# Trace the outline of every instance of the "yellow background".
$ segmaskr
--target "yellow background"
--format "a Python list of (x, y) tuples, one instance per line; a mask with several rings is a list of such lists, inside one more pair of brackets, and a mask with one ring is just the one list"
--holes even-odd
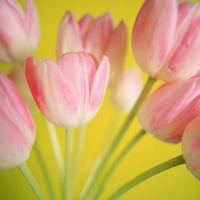
[[(132, 65), (136, 65), (131, 49), (131, 33), (134, 21), (138, 11), (143, 2), (140, 0), (61, 0), (35, 0), (41, 23), (41, 42), (35, 54), (36, 58), (45, 57), (55, 58), (55, 49), (57, 29), (60, 21), (66, 10), (71, 10), (78, 19), (85, 13), (90, 13), (95, 17), (102, 15), (105, 11), (109, 11), (112, 15), (116, 25), (120, 20), (124, 20), (128, 27), (129, 32), (128, 51), (126, 59), (126, 66)], [(153, 200), (157, 199), (164, 200), (200, 200), (200, 182), (194, 178), (184, 165), (163, 173), (148, 180), (126, 194), (120, 199), (127, 200)], [(128, 154), (113, 175), (103, 195), (102, 200), (106, 199), (110, 193), (137, 174), (155, 165), (181, 153), (181, 146), (163, 143), (154, 138), (150, 135), (146, 135), (144, 139)], [(77, 192), (79, 191), (95, 157), (100, 150), (104, 140), (108, 137), (108, 132), (112, 120), (116, 114), (109, 100), (107, 95), (100, 111), (94, 119), (88, 124), (85, 144), (80, 169), (80, 173), (78, 178), (79, 182)], [(32, 192), (25, 182), (18, 169), (0, 170), (0, 200), (34, 200), (35, 198)], [(56, 191), (60, 191), (57, 181), (57, 174), (50, 146), (48, 134), (43, 122), (44, 121), (39, 112), (35, 113), (37, 128), (37, 139), (42, 150), (46, 162), (53, 178)], [(46, 192), (46, 186), (43, 180), (42, 175), (38, 166), (34, 153), (32, 152), (28, 163), (33, 172), (36, 176), (43, 190)], [(129, 129), (128, 133), (122, 142), (118, 150), (119, 151), (137, 131), (140, 128), (138, 123), (134, 122)], [(60, 128), (58, 128), (60, 138), (64, 145), (64, 131)], [(116, 128), (120, 126), (125, 117), (124, 113), (116, 123)], [(5, 66), (0, 67), (5, 71)]]

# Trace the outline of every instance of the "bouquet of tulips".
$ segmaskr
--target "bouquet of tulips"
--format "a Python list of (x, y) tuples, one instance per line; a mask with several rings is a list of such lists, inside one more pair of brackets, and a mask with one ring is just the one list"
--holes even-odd
[[(115, 27), (110, 13), (107, 12), (97, 18), (93, 18), (90, 14), (86, 14), (77, 20), (72, 12), (67, 11), (61, 20), (58, 30), (55, 61), (49, 58), (40, 58), (37, 62), (33, 55), (39, 44), (40, 31), (39, 18), (33, 0), (25, 0), (24, 11), (17, 0), (0, 0), (0, 61), (12, 65), (11, 71), (7, 73), (0, 72), (0, 168), (5, 169), (18, 167), (38, 199), (87, 200), (95, 200), (100, 199), (114, 171), (128, 152), (146, 135), (150, 133), (163, 142), (180, 143), (182, 147), (182, 154), (164, 162), (130, 179), (127, 183), (119, 185), (106, 199), (111, 200), (117, 199), (140, 183), (155, 175), (178, 165), (185, 164), (196, 178), (200, 180), (200, 54), (199, 50), (200, 42), (200, 4), (175, 0), (145, 0), (133, 25), (131, 41), (133, 54), (138, 65), (148, 76), (146, 83), (142, 85), (140, 74), (135, 67), (123, 68), (127, 49), (128, 37), (126, 24), (123, 20)], [(79, 194), (75, 195), (76, 177), (80, 164), (81, 154), (84, 147), (85, 128), (87, 123), (95, 117), (101, 106), (107, 90), (116, 109), (122, 110), (128, 113), (126, 119), (118, 131), (109, 139), (97, 158), (86, 179)], [(41, 111), (46, 121), (59, 177), (61, 195), (56, 194), (44, 160), (37, 145), (34, 113), (37, 108)], [(49, 193), (48, 198), (43, 192), (34, 174), (26, 163), (33, 148), (36, 152), (38, 161), (45, 178)], [(136, 116), (140, 122), (141, 128), (115, 158), (112, 157)], [(66, 140), (63, 153), (55, 126), (64, 127)], [(76, 128), (80, 129), (74, 151), (73, 146), (74, 139), (73, 132)], [(105, 168), (109, 160), (112, 160), (110, 167)], [(158, 80), (158, 87), (153, 87)]]

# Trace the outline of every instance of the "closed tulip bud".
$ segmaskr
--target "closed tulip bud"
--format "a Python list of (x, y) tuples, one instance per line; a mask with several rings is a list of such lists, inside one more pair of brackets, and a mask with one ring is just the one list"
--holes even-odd
[(36, 63), (33, 58), (29, 58), (26, 63), (26, 74), (29, 86), (33, 96), (41, 112), (45, 115), (47, 119), (56, 124), (65, 127), (74, 127), (85, 123), (92, 119), (99, 109), (105, 93), (109, 75), (109, 63), (107, 57), (103, 57), (100, 63), (99, 63), (89, 54), (82, 52), (77, 53), (67, 53), (60, 57), (56, 63), (48, 59), (42, 59)]
[(112, 88), (112, 98), (113, 102), (117, 107), (126, 112), (128, 112), (131, 110), (140, 94), (140, 93), (142, 89), (142, 82), (138, 72), (134, 69), (132, 68), (125, 71), (124, 72), (115, 83), (115, 84)]
[(193, 120), (192, 121), (186, 128), (183, 135), (182, 141), (182, 145), (183, 155), (186, 162), (186, 164), (188, 168), (192, 173), (193, 175), (199, 179), (200, 179), (200, 116), (199, 116)]
[(60, 23), (57, 40), (57, 57), (58, 57), (67, 52), (72, 52), (85, 51), (91, 53), (100, 62), (103, 55), (108, 56), (111, 68), (111, 79), (114, 80), (119, 75), (123, 68), (126, 51), (127, 45), (127, 28), (124, 22), (122, 20), (118, 25), (118, 26), (114, 28), (112, 19), (110, 14), (106, 13), (102, 16), (95, 19), (90, 16), (89, 14), (85, 14), (78, 22), (72, 12), (67, 11)]
[(189, 2), (183, 2), (176, 0), (146, 0), (143, 5), (139, 13), (133, 28), (132, 39), (132, 47), (135, 58), (140, 67), (152, 77), (166, 81), (183, 80), (191, 77), (197, 74), (200, 69), (200, 58), (199, 54), (200, 48), (200, 6), (197, 4)]
[(26, 0), (25, 9), (24, 13), (16, 0), (4, 0), (0, 2), (0, 61), (5, 62), (19, 63), (25, 61), (28, 56), (32, 55), (36, 48), (38, 44), (39, 38), (39, 23), (37, 14), (32, 0)]
[(182, 138), (183, 132), (188, 123), (200, 114), (200, 76), (196, 76), (184, 81), (172, 83), (166, 83), (146, 98), (141, 107), (138, 114), (139, 120), (143, 126), (145, 130), (151, 133), (160, 139), (169, 142), (175, 143), (180, 142), (181, 138)]
[(0, 72), (0, 128), (1, 126), (0, 133), (0, 168), (8, 168), (17, 166), (21, 164), (27, 160), (29, 156), (31, 149), (35, 139), (35, 127), (33, 119), (27, 107), (18, 92), (13, 83), (4, 75)]

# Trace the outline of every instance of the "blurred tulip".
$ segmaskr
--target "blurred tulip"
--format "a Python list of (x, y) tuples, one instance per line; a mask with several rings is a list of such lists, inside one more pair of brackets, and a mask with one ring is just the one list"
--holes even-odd
[(166, 81), (183, 80), (191, 77), (199, 72), (200, 68), (200, 58), (199, 54), (200, 48), (200, 7), (198, 4), (186, 2), (182, 2), (177, 0), (146, 0), (143, 5), (140, 11), (133, 28), (132, 39), (132, 46), (135, 59), (142, 69), (153, 77)]
[(186, 162), (186, 164), (188, 168), (193, 174), (195, 176), (199, 179), (200, 179), (200, 116), (199, 116), (193, 120), (187, 127), (184, 132), (182, 140), (182, 143), (183, 155)]
[(123, 111), (128, 112), (131, 110), (140, 94), (140, 93), (142, 89), (142, 81), (140, 77), (138, 72), (133, 68), (132, 68), (125, 71), (124, 72), (119, 78), (116, 82), (114, 86), (112, 88), (112, 99), (114, 103), (118, 107), (123, 110)]
[(27, 57), (31, 55), (36, 48), (38, 44), (39, 38), (39, 23), (37, 14), (32, 0), (26, 0), (25, 14), (19, 5), (16, 0), (4, 0), (0, 2), (0, 61), (5, 62), (19, 63), (25, 61)]
[(143, 126), (145, 130), (153, 134), (160, 139), (166, 141), (175, 143), (180, 141), (182, 137), (183, 132), (188, 123), (198, 115), (200, 114), (200, 76), (197, 76), (190, 79), (184, 81), (172, 83), (167, 83), (162, 86), (150, 95), (146, 99), (141, 106), (138, 114), (139, 120)]
[(100, 63), (103, 55), (108, 55), (111, 68), (111, 75), (110, 79), (113, 80), (121, 73), (124, 63), (127, 45), (127, 27), (122, 20), (115, 29), (113, 26), (113, 22), (110, 14), (106, 13), (102, 16), (94, 20), (89, 14), (85, 14), (78, 22), (72, 13), (68, 11), (64, 16), (60, 24), (57, 40), (57, 57), (58, 57), (67, 52), (72, 52), (85, 51), (93, 54)]
[(25, 74), (25, 69), (21, 67), (16, 65), (10, 71), (8, 75), (8, 76), (13, 82), (23, 98), (27, 104), (29, 108), (33, 111), (35, 106), (33, 98), (28, 85), (27, 82)]
[(107, 57), (103, 57), (102, 61), (99, 63), (89, 54), (82, 52), (77, 53), (67, 53), (60, 57), (56, 64), (49, 59), (41, 59), (39, 62), (35, 63), (33, 58), (29, 58), (26, 63), (26, 74), (29, 86), (38, 106), (43, 114), (47, 117), (47, 119), (58, 125), (66, 127), (73, 127), (78, 126), (87, 122), (96, 114), (101, 104), (107, 85), (109, 73), (109, 65)]
[(13, 84), (6, 76), (0, 73), (0, 128), (1, 126), (0, 135), (0, 168), (7, 168), (14, 167), (21, 164), (27, 160), (29, 156), (35, 137), (35, 127), (34, 122), (30, 113), (24, 102)]

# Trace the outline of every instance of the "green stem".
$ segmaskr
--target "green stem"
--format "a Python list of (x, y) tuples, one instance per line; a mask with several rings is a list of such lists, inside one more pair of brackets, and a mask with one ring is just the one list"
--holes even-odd
[(54, 125), (47, 120), (46, 121), (46, 125), (48, 129), (49, 134), (51, 143), (52, 145), (53, 150), (56, 163), (57, 168), (59, 173), (60, 183), (62, 183), (63, 179), (64, 170), (63, 165), (63, 160), (61, 151), (61, 147), (57, 132), (56, 131)]
[(79, 129), (78, 135), (77, 142), (74, 155), (74, 159), (72, 171), (72, 181), (71, 186), (72, 184), (71, 188), (72, 192), (71, 191), (72, 196), (71, 194), (72, 200), (73, 198), (74, 192), (76, 187), (76, 183), (78, 175), (78, 173), (80, 165), (81, 156), (83, 148), (85, 136), (86, 130), (86, 126), (84, 125), (82, 125)]
[(37, 140), (34, 146), (34, 150), (38, 161), (38, 163), (40, 166), (40, 168), (44, 177), (45, 182), (48, 189), (48, 191), (52, 200), (56, 199), (55, 198), (55, 195), (54, 188), (52, 184), (52, 180), (51, 182), (48, 171), (47, 166), (44, 161), (42, 154), (38, 146)]
[(138, 142), (139, 141), (142, 139), (146, 132), (146, 131), (142, 129), (143, 130), (140, 130), (136, 136), (134, 136), (121, 152), (113, 162), (110, 167), (107, 171), (105, 175), (104, 176), (103, 180), (101, 182), (100, 186), (98, 186), (98, 190), (94, 198), (93, 199), (97, 200), (102, 193), (109, 179), (112, 175), (117, 166), (119, 165), (121, 161), (124, 157)]
[(150, 77), (149, 77), (144, 87), (142, 92), (137, 101), (135, 105), (127, 117), (123, 125), (116, 136), (104, 155), (101, 160), (99, 164), (95, 169), (95, 171), (89, 175), (84, 186), (80, 196), (80, 199), (85, 200), (89, 194), (92, 187), (96, 181), (99, 177), (104, 167), (108, 161), (110, 157), (118, 145), (124, 135), (130, 124), (134, 118), (141, 104), (145, 98), (148, 94), (152, 87), (156, 81), (157, 80)]
[(80, 164), (81, 154), (83, 149), (84, 141), (85, 137), (86, 129), (85, 125), (84, 125), (80, 127), (80, 131), (78, 133), (78, 137), (76, 147), (75, 156), (73, 170), (73, 175), (74, 183), (77, 176), (78, 172), (78, 171)]
[(72, 159), (73, 141), (73, 131), (72, 129), (68, 129), (67, 131), (66, 129), (66, 140), (65, 157), (65, 172), (63, 188), (64, 196), (63, 200), (71, 200), (72, 198), (72, 184), (71, 186), (72, 178)]
[(129, 181), (121, 187), (108, 198), (108, 200), (114, 200), (119, 199), (119, 197), (123, 195), (125, 193), (132, 189), (139, 184), (153, 176), (158, 174), (169, 169), (185, 163), (185, 162), (182, 155), (180, 155), (176, 157), (166, 161), (144, 172), (137, 176), (133, 179)]
[(38, 200), (45, 200), (43, 193), (42, 193), (40, 188), (38, 184), (34, 178), (30, 170), (26, 164), (25, 163), (21, 165), (20, 164), (19, 168), (21, 172), (25, 178), (32, 190), (36, 196)]

